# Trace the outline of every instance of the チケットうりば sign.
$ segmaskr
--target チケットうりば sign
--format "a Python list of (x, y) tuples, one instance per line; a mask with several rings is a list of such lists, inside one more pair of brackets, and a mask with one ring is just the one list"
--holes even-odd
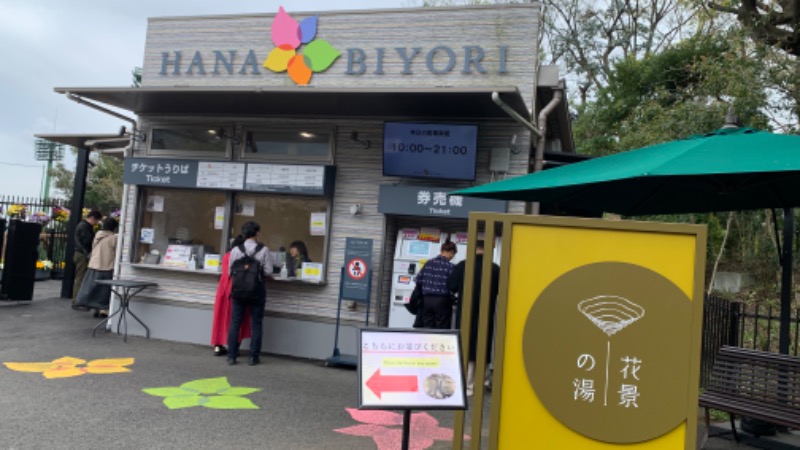
[(362, 328), (359, 334), (359, 409), (447, 409), (454, 410), (466, 408), (465, 388), (462, 370), (459, 335), (457, 330), (413, 330)]

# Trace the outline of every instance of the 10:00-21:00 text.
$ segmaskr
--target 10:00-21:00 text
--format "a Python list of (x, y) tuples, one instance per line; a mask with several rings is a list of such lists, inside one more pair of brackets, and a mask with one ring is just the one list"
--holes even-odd
[(392, 143), (390, 146), (391, 151), (396, 152), (414, 152), (418, 153), (427, 152), (431, 152), (435, 154), (442, 154), (465, 155), (468, 153), (468, 147), (455, 145), (450, 146), (437, 144), (428, 146), (421, 144)]

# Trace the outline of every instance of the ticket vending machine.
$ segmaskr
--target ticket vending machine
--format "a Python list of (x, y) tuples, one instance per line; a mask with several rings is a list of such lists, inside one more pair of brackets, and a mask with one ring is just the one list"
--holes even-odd
[(418, 228), (404, 228), (399, 231), (394, 256), (388, 327), (393, 328), (411, 328), (416, 317), (409, 313), (404, 306), (408, 301), (415, 286), (414, 278), (426, 261), (435, 257), (439, 254), (441, 244), (446, 241), (447, 235), (434, 229)]
[[(468, 236), (466, 231), (462, 232), (457, 232), (449, 235), (449, 240), (456, 244), (457, 253), (451, 261), (454, 265), (464, 260), (467, 254), (467, 244)], [(494, 249), (492, 257), (493, 262), (500, 264), (501, 242), (501, 237), (496, 235)], [(484, 240), (484, 232), (478, 232), (478, 240)]]

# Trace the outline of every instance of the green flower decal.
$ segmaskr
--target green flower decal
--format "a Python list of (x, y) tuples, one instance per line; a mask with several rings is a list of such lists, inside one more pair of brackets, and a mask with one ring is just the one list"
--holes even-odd
[(215, 409), (260, 409), (250, 400), (244, 396), (261, 390), (260, 388), (240, 387), (232, 387), (225, 376), (217, 378), (199, 379), (185, 383), (178, 387), (145, 388), (141, 390), (150, 395), (164, 398), (163, 403), (170, 409), (179, 409), (200, 406)]

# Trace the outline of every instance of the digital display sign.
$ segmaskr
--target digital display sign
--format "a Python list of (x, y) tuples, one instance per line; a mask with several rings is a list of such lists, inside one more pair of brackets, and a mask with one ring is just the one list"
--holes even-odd
[(477, 149), (477, 125), (429, 124), (401, 122), (386, 122), (384, 130), (383, 170), (384, 176), (398, 176), (463, 180), (475, 180)]

